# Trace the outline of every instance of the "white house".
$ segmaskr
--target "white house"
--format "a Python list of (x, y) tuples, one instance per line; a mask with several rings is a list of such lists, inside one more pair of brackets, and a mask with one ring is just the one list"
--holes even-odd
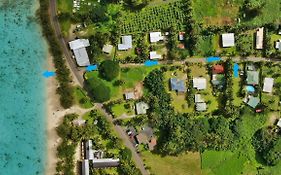
[(275, 46), (276, 49), (280, 51), (281, 51), (281, 40), (277, 40), (279, 41), (276, 41)]
[(272, 78), (265, 78), (264, 81), (263, 87), (263, 91), (266, 92), (271, 93), (273, 89), (274, 79)]
[(152, 43), (156, 43), (156, 42), (164, 40), (164, 36), (162, 36), (161, 32), (150, 32), (150, 42)]
[(125, 35), (127, 36), (122, 36), (121, 39), (121, 44), (118, 44), (118, 50), (127, 50), (132, 48), (133, 47), (132, 42), (132, 35)]
[(73, 52), (77, 63), (79, 66), (86, 66), (90, 65), (90, 63), (88, 55), (86, 49), (86, 47), (90, 46), (89, 40), (87, 39), (76, 39), (78, 40), (70, 41), (69, 44), (70, 48)]
[(198, 78), (193, 78), (193, 87), (199, 90), (202, 90), (207, 88), (207, 82), (206, 78), (200, 78), (202, 77)]
[(226, 34), (222, 34), (222, 46), (225, 47), (231, 47), (235, 46), (235, 44), (234, 33), (224, 33)]

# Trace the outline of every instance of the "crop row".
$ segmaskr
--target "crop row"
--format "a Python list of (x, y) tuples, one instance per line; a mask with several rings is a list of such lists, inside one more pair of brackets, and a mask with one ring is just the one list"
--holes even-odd
[(139, 12), (123, 14), (121, 18), (121, 22), (120, 27), (121, 33), (126, 34), (124, 33), (145, 32), (156, 30), (165, 29), (173, 25), (174, 26), (178, 29), (182, 29), (182, 26), (185, 18), (185, 14), (183, 13), (181, 4), (178, 2), (174, 2), (176, 3), (171, 3), (160, 6), (146, 8)]

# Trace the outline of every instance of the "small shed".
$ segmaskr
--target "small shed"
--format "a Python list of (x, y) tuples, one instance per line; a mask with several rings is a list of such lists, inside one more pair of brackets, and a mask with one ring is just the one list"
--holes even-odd
[(196, 111), (203, 112), (201, 111), (206, 111), (207, 110), (207, 106), (206, 103), (196, 103)]
[(279, 40), (275, 42), (275, 48), (280, 51), (281, 51), (281, 40)]
[(200, 94), (195, 94), (195, 103), (203, 103), (204, 101), (204, 100)]
[(264, 79), (263, 90), (265, 92), (272, 93), (273, 88), (274, 80), (273, 78), (266, 78)]
[(102, 50), (104, 53), (111, 54), (113, 47), (112, 45), (107, 44), (103, 46)]
[(225, 47), (231, 47), (235, 46), (235, 42), (234, 33), (224, 33), (226, 34), (222, 34), (222, 46)]
[(134, 92), (128, 92), (124, 94), (126, 100), (134, 99), (135, 97), (135, 96)]
[(179, 32), (179, 41), (184, 41), (185, 37), (184, 39), (185, 33), (186, 32)]
[(193, 78), (193, 87), (199, 90), (202, 90), (207, 88), (207, 82), (206, 78), (199, 77), (201, 78)]
[(150, 54), (150, 59), (161, 59), (162, 57), (159, 53), (158, 55), (156, 51), (151, 51)]
[(147, 109), (149, 109), (149, 107), (147, 103), (143, 102), (138, 102), (140, 103), (136, 103), (136, 112), (138, 115), (145, 114), (147, 113)]

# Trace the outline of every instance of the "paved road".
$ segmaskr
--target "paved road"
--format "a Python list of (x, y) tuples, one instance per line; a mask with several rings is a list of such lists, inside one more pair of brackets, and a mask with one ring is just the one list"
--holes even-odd
[(72, 54), (70, 50), (68, 49), (68, 45), (63, 36), (61, 32), (61, 30), (59, 22), (57, 16), (57, 10), (56, 12), (57, 6), (56, 8), (57, 3), (55, 2), (58, 0), (50, 0), (50, 13), (51, 23), (55, 32), (55, 34), (60, 43), (60, 45), (66, 58), (67, 63), (74, 78), (76, 79), (78, 84), (82, 87), (83, 87), (83, 84), (84, 80), (79, 68), (77, 67), (75, 62), (73, 58), (72, 59)]
[[(143, 160), (142, 159), (137, 153), (135, 148), (128, 138), (127, 134), (126, 133), (121, 126), (117, 125), (114, 125), (114, 129), (118, 134), (119, 136), (122, 140), (127, 148), (129, 148), (132, 152), (132, 157), (137, 166), (140, 170), (142, 174), (143, 175), (147, 175), (149, 174), (147, 170), (145, 169)], [(102, 104), (98, 103), (94, 105), (96, 106), (96, 108), (100, 110), (102, 112), (109, 122), (113, 123), (113, 117), (109, 114), (107, 112), (103, 107)]]
[[(73, 76), (77, 81), (77, 82), (83, 89), (84, 81), (83, 76), (81, 73), (82, 69), (78, 68), (77, 67), (72, 57), (72, 53), (69, 51), (67, 43), (63, 37), (62, 33), (61, 32), (60, 25), (57, 17), (56, 10), (56, 0), (50, 0), (50, 13), (51, 23), (54, 29), (56, 35), (59, 41), (66, 59), (68, 65)], [(113, 124), (115, 130), (119, 136), (123, 141), (126, 147), (128, 147), (131, 151), (133, 160), (138, 168), (139, 168), (142, 174), (143, 175), (147, 175), (149, 174), (147, 170), (145, 169), (143, 160), (142, 159), (138, 154), (124, 131), (120, 126), (116, 125)], [(104, 114), (109, 122), (113, 123), (113, 119), (111, 115), (104, 110), (102, 104), (96, 104), (95, 106), (104, 113)]]

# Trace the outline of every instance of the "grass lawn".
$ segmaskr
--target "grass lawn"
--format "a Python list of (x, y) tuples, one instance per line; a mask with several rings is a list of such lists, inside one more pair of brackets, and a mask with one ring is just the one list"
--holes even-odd
[(72, 13), (73, 4), (73, 0), (57, 0), (58, 6), (58, 10), (59, 12), (68, 13)]
[(243, 2), (243, 0), (230, 1), (228, 0), (193, 0), (192, 3), (194, 15), (195, 20), (200, 21), (202, 21), (205, 26), (216, 25), (229, 25), (234, 24), (238, 15), (239, 9)]
[[(233, 75), (233, 96), (234, 100), (233, 102), (235, 106), (240, 107), (243, 103), (243, 97), (239, 97), (239, 93), (241, 84), (241, 79), (240, 75), (239, 77), (234, 77)], [(239, 64), (239, 66), (240, 70), (244, 70), (242, 66), (243, 66), (243, 64)]]
[(191, 73), (192, 77), (202, 77), (206, 78), (207, 82), (207, 89), (198, 91), (198, 90), (194, 93), (199, 94), (201, 94), (203, 99), (204, 99), (207, 104), (207, 113), (211, 112), (217, 109), (219, 104), (218, 105), (218, 101), (216, 97), (212, 95), (212, 86), (210, 82), (210, 76), (208, 74), (207, 70), (204, 65), (200, 65), (194, 64), (191, 68)]
[(146, 67), (144, 66), (137, 66), (139, 67), (127, 68), (122, 68), (121, 72), (120, 70), (120, 76), (115, 80), (119, 79), (124, 80), (125, 83), (121, 86), (115, 86), (112, 84), (116, 81), (114, 80), (110, 82), (105, 80), (100, 77), (98, 71), (87, 72), (85, 75), (86, 80), (87, 79), (95, 77), (96, 78), (100, 79), (104, 84), (110, 88), (110, 92), (111, 100), (123, 99), (123, 94), (126, 90), (131, 89), (133, 89), (139, 82), (143, 81), (146, 76), (153, 70), (157, 68), (159, 68), (159, 66)]
[(281, 7), (280, 0), (267, 0), (261, 11), (261, 14), (251, 20), (243, 22), (249, 25), (260, 25), (277, 22), (278, 21), (281, 19), (280, 9)]
[[(271, 111), (275, 111), (279, 110), (279, 101), (280, 101), (279, 97), (278, 92), (280, 92), (280, 89), (277, 89), (276, 85), (274, 88), (273, 86), (273, 91), (272, 93), (268, 93), (262, 92), (262, 101)], [(280, 66), (278, 65), (271, 64), (267, 65), (268, 64), (264, 65), (262, 70), (263, 76), (262, 82), (263, 80), (264, 82), (264, 77), (273, 78), (274, 78), (274, 84), (280, 84), (281, 82), (281, 74), (279, 73), (280, 71)], [(263, 88), (263, 85), (262, 86)]]
[(201, 175), (200, 162), (200, 157), (199, 153), (188, 153), (176, 156), (177, 157), (171, 156), (167, 156), (163, 157), (159, 155), (151, 153), (151, 152), (146, 151), (141, 153), (142, 156), (146, 165), (150, 168), (150, 172), (156, 175)]
[(202, 155), (202, 167), (204, 174), (224, 175), (226, 174), (231, 175), (235, 175), (240, 174), (243, 170), (244, 165), (246, 161), (246, 157), (242, 156), (240, 156), (230, 151), (205, 151)]
[(74, 90), (74, 96), (76, 104), (77, 104), (81, 107), (87, 109), (93, 107), (93, 105), (90, 98), (86, 96), (86, 92), (79, 87), (75, 87)]
[(164, 73), (164, 83), (166, 91), (170, 94), (172, 98), (172, 102), (171, 103), (173, 107), (174, 107), (177, 112), (184, 113), (192, 112), (193, 110), (193, 108), (189, 108), (186, 99), (186, 93), (181, 93), (179, 94), (175, 91), (171, 91), (170, 88), (170, 78), (177, 78), (181, 80), (185, 80), (186, 83), (187, 78), (185, 73), (182, 71), (178, 69), (174, 71), (168, 71)]
[(213, 42), (213, 36), (201, 36), (198, 38), (198, 42), (196, 47), (196, 51), (195, 55), (198, 56), (205, 57), (214, 55), (215, 51), (213, 47), (210, 47), (214, 45)]
[[(114, 117), (119, 117), (124, 114), (130, 116), (130, 115), (134, 115), (134, 103), (132, 102), (126, 102), (128, 103), (124, 102), (126, 103), (117, 104), (113, 105), (112, 110)], [(130, 106), (130, 108), (128, 109), (124, 106), (127, 104), (131, 105)]]

